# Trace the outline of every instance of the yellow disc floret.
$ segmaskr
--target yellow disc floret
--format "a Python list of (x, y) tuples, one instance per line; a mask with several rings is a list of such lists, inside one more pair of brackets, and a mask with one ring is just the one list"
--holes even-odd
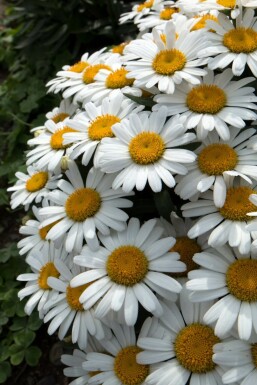
[(222, 89), (215, 85), (204, 84), (194, 87), (188, 94), (186, 100), (186, 104), (189, 109), (194, 112), (202, 114), (206, 113), (207, 114), (216, 114), (225, 107), (227, 100), (226, 94)]
[(253, 343), (251, 348), (252, 360), (255, 367), (257, 368), (257, 343)]
[(89, 138), (93, 141), (99, 141), (105, 137), (114, 137), (114, 135), (112, 131), (112, 126), (115, 124), (120, 122), (120, 118), (114, 115), (106, 114), (107, 115), (102, 115), (97, 117), (94, 121), (93, 120), (88, 128), (88, 134)]
[(84, 72), (82, 77), (83, 81), (86, 84), (90, 84), (95, 82), (94, 78), (99, 71), (101, 69), (105, 69), (111, 71), (111, 67), (107, 66), (109, 65), (101, 64), (95, 64), (97, 65), (88, 66)]
[(68, 70), (72, 72), (80, 73), (83, 72), (84, 69), (88, 66), (89, 66), (89, 63), (82, 61), (80, 61), (71, 66), (70, 67)]
[(223, 207), (219, 209), (221, 215), (226, 219), (234, 221), (249, 221), (253, 219), (253, 217), (247, 215), (248, 213), (256, 211), (256, 206), (248, 200), (251, 194), (256, 194), (256, 192), (250, 188), (245, 186), (239, 186), (241, 187), (229, 188), (227, 191), (226, 199)]
[[(193, 31), (201, 29), (206, 27), (206, 21), (208, 20), (212, 20), (216, 22), (218, 22), (218, 18), (210, 14), (206, 14), (199, 18), (198, 16), (197, 19), (199, 19), (195, 25), (191, 28), (191, 31)], [(211, 31), (213, 31), (212, 29)]]
[(63, 143), (63, 135), (66, 133), (70, 133), (75, 132), (77, 131), (67, 126), (64, 127), (55, 131), (52, 135), (50, 141), (50, 146), (55, 150), (65, 149), (69, 147), (70, 145), (71, 144), (65, 145)]
[(180, 11), (179, 8), (173, 7), (175, 8), (167, 8), (163, 9), (160, 13), (160, 19), (163, 20), (170, 20), (172, 18), (173, 14), (178, 13)]
[(124, 69), (126, 68), (121, 68), (109, 74), (106, 79), (105, 84), (107, 88), (112, 89), (119, 89), (128, 86), (132, 86), (134, 82), (134, 79), (130, 79), (125, 76), (130, 72)]
[(29, 192), (35, 192), (40, 190), (43, 189), (48, 181), (48, 172), (44, 172), (43, 171), (36, 173), (29, 178), (26, 182), (26, 190)]
[(79, 298), (84, 291), (85, 290), (90, 286), (91, 282), (86, 284), (73, 288), (68, 285), (66, 289), (66, 298), (67, 302), (72, 309), (78, 311), (83, 311), (84, 309), (82, 304), (80, 303)]
[(163, 50), (158, 53), (155, 57), (152, 63), (152, 67), (155, 71), (157, 73), (163, 75), (169, 76), (173, 75), (176, 71), (179, 71), (183, 69), (187, 61), (186, 57), (182, 51), (175, 49), (166, 49), (168, 50)]
[(236, 4), (236, 0), (217, 0), (217, 2), (216, 0), (217, 4), (221, 5), (227, 8), (232, 8), (232, 9), (234, 8)]
[(100, 195), (96, 190), (89, 188), (81, 188), (76, 190), (70, 195), (66, 201), (65, 206), (66, 213), (69, 218), (76, 222), (82, 222), (96, 214), (100, 208), (101, 204), (101, 199)]
[(235, 150), (226, 144), (221, 143), (212, 144), (207, 146), (199, 153), (197, 161), (198, 161), (198, 166), (202, 173), (209, 175), (222, 175), (226, 171), (230, 170), (234, 170), (238, 160), (238, 156)]
[(201, 248), (195, 240), (191, 239), (186, 236), (181, 236), (183, 237), (178, 237), (177, 236), (175, 245), (170, 249), (170, 252), (175, 252), (179, 253), (180, 257), (180, 260), (185, 263), (187, 268), (186, 271), (179, 273), (169, 273), (169, 275), (174, 276), (187, 276), (188, 272), (190, 271), (198, 268), (198, 266), (193, 260), (193, 256), (197, 253), (201, 252)]
[(55, 115), (52, 119), (56, 124), (63, 121), (66, 118), (70, 116), (69, 114), (62, 112), (64, 113), (59, 113)]
[(109, 256), (107, 260), (106, 267), (107, 273), (111, 280), (118, 284), (128, 286), (132, 286), (139, 282), (143, 280), (148, 271), (148, 261), (144, 253), (138, 248), (134, 246), (126, 245), (128, 246), (121, 246), (115, 249)]
[(257, 32), (254, 30), (250, 28), (239, 27), (235, 29), (232, 29), (224, 34), (223, 39), (223, 43), (231, 52), (236, 53), (250, 53), (254, 52), (257, 48)]
[(234, 296), (241, 301), (253, 302), (257, 301), (257, 260), (247, 259), (240, 259), (231, 264), (228, 269), (226, 273), (226, 281), (229, 292)]
[(189, 371), (193, 373), (207, 373), (215, 368), (215, 364), (212, 360), (213, 350), (213, 346), (220, 341), (218, 337), (214, 335), (214, 331), (211, 327), (197, 323), (194, 323), (182, 329), (178, 334), (175, 341), (174, 346), (177, 359), (182, 366)]
[(51, 289), (49, 285), (47, 284), (47, 280), (49, 277), (53, 277), (58, 278), (60, 275), (53, 262), (49, 262), (42, 266), (42, 267), (39, 273), (38, 282), (39, 287), (44, 290), (48, 290)]
[(153, 6), (154, 0), (148, 0), (143, 3), (138, 5), (137, 8), (137, 12), (142, 12), (143, 9), (147, 8), (151, 8)]
[(55, 221), (50, 224), (39, 229), (39, 236), (40, 236), (42, 240), (46, 240), (47, 235), (51, 228), (61, 220), (56, 220), (58, 221)]
[(144, 382), (145, 378), (149, 375), (149, 365), (144, 365), (138, 364), (136, 360), (136, 355), (142, 350), (136, 346), (128, 346), (119, 351), (116, 357), (114, 363), (114, 371), (119, 380), (125, 385), (138, 385)]
[(120, 44), (112, 47), (112, 53), (119, 53), (121, 56), (123, 53), (125, 47), (127, 47), (125, 46), (129, 44), (129, 42), (124, 42)]
[(165, 150), (165, 144), (161, 136), (156, 133), (152, 132), (142, 132), (136, 136), (130, 141), (129, 146), (129, 152), (132, 159), (135, 163), (142, 165), (146, 165), (154, 163), (158, 161), (162, 156)]

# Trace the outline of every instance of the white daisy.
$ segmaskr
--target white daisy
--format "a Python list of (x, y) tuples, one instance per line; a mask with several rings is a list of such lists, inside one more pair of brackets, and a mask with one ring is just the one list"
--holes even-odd
[(173, 237), (161, 238), (162, 229), (156, 226), (156, 220), (150, 220), (140, 227), (139, 219), (131, 218), (124, 232), (114, 233), (109, 236), (98, 235), (104, 246), (93, 252), (88, 246), (84, 246), (80, 255), (74, 257), (74, 263), (90, 269), (71, 280), (71, 287), (76, 287), (82, 284), (91, 282), (91, 286), (82, 293), (80, 299), (86, 310), (102, 297), (95, 311), (97, 317), (102, 318), (111, 310), (123, 312), (125, 321), (128, 325), (134, 325), (138, 315), (138, 301), (148, 311), (157, 316), (162, 315), (162, 308), (153, 290), (161, 296), (165, 297), (168, 290), (172, 299), (176, 300), (176, 294), (181, 290), (181, 285), (174, 279), (163, 273), (170, 272), (182, 272), (185, 268), (185, 264), (179, 261), (179, 254), (168, 252), (175, 242)]
[(44, 307), (45, 313), (44, 322), (51, 321), (48, 328), (48, 334), (51, 335), (58, 329), (58, 336), (60, 340), (63, 340), (71, 327), (71, 339), (73, 344), (77, 343), (81, 350), (87, 347), (88, 334), (95, 336), (98, 339), (103, 339), (105, 336), (104, 329), (105, 329), (100, 320), (96, 319), (93, 307), (85, 311), (79, 300), (81, 293), (91, 284), (85, 284), (75, 288), (70, 287), (70, 280), (85, 270), (75, 265), (74, 264), (70, 270), (62, 260), (55, 260), (54, 263), (56, 269), (60, 274), (59, 278), (53, 277), (48, 278), (47, 283), (52, 290), (56, 292), (57, 296), (53, 300), (52, 298), (47, 301)]
[(236, 254), (227, 246), (223, 246), (211, 251), (199, 253), (194, 256), (194, 261), (202, 267), (189, 273), (189, 280), (185, 286), (194, 292), (190, 295), (190, 300), (199, 302), (214, 299), (218, 301), (204, 314), (204, 321), (209, 324), (216, 322), (215, 329), (216, 334), (221, 337), (228, 333), (237, 322), (237, 326), (239, 338), (247, 340), (251, 337), (252, 326), (257, 332), (257, 260), (255, 255), (242, 255), (237, 252)]
[(210, 59), (208, 65), (210, 69), (223, 68), (227, 67), (232, 62), (232, 70), (234, 75), (239, 76), (244, 72), (247, 63), (255, 78), (257, 75), (257, 24), (253, 9), (248, 9), (236, 18), (236, 26), (234, 26), (227, 16), (222, 13), (219, 14), (218, 19), (218, 23), (209, 20), (207, 25), (217, 33), (208, 33), (209, 47), (202, 49), (199, 55), (203, 57), (208, 56), (215, 56), (214, 58)]
[(58, 184), (59, 189), (56, 189), (49, 197), (51, 201), (56, 204), (53, 206), (42, 208), (39, 213), (48, 217), (40, 225), (41, 228), (54, 222), (59, 221), (49, 231), (45, 239), (55, 240), (64, 234), (66, 234), (65, 248), (69, 252), (74, 251), (78, 252), (82, 249), (83, 239), (93, 248), (98, 247), (98, 242), (96, 234), (96, 229), (106, 235), (110, 233), (110, 228), (119, 231), (124, 230), (126, 221), (128, 216), (121, 208), (132, 207), (132, 202), (123, 197), (133, 195), (133, 193), (125, 194), (121, 189), (114, 191), (111, 187), (113, 180), (113, 176), (106, 176), (100, 171), (93, 168), (88, 172), (85, 185), (78, 168), (75, 163), (71, 163), (66, 174), (70, 182), (62, 179)]
[(173, 95), (157, 95), (153, 98), (158, 104), (154, 106), (154, 110), (159, 108), (159, 104), (167, 106), (169, 115), (180, 114), (187, 129), (196, 128), (198, 138), (202, 140), (206, 138), (209, 132), (215, 129), (223, 140), (229, 140), (230, 136), (230, 131), (227, 124), (230, 124), (236, 127), (241, 128), (245, 126), (245, 120), (256, 120), (257, 114), (251, 110), (257, 110), (256, 104), (257, 98), (252, 91), (256, 90), (252, 87), (243, 87), (251, 82), (255, 79), (252, 77), (245, 78), (238, 81), (231, 81), (233, 74), (230, 68), (221, 73), (215, 76), (213, 71), (209, 70), (207, 75), (203, 79), (200, 85), (193, 86), (185, 82), (178, 86)]
[(227, 369), (226, 373), (222, 376), (222, 380), (224, 384), (230, 384), (239, 383), (239, 381), (241, 385), (254, 385), (257, 381), (257, 343), (249, 343), (245, 341), (237, 340), (230, 340), (232, 341), (217, 344), (214, 348), (214, 352), (213, 361), (219, 365), (223, 365)]
[(128, 12), (122, 14), (119, 20), (119, 23), (122, 24), (134, 19), (134, 22), (136, 22), (141, 18), (146, 15), (153, 10), (159, 10), (166, 4), (174, 4), (174, 2), (173, 1), (153, 0), (147, 0), (142, 3), (137, 4), (133, 6), (132, 11)]
[(18, 180), (14, 186), (8, 188), (7, 191), (14, 191), (11, 196), (11, 208), (14, 209), (21, 204), (25, 206), (25, 209), (28, 209), (29, 205), (34, 201), (37, 203), (41, 202), (42, 199), (48, 195), (50, 191), (56, 188), (59, 179), (62, 175), (54, 175), (43, 168), (39, 168), (34, 165), (27, 167), (28, 174), (21, 172), (16, 172), (15, 175)]
[(199, 50), (205, 48), (207, 43), (204, 34), (200, 31), (189, 32), (185, 28), (180, 34), (176, 40), (176, 28), (174, 22), (168, 21), (164, 29), (164, 33), (166, 37), (166, 42), (162, 41), (162, 32), (155, 28), (153, 30), (153, 40), (138, 39), (133, 41), (127, 45), (124, 51), (137, 56), (139, 60), (126, 62), (126, 68), (129, 72), (127, 77), (136, 79), (134, 84), (139, 87), (144, 86), (149, 88), (157, 84), (159, 90), (166, 93), (173, 94), (175, 90), (176, 85), (181, 83), (183, 79), (192, 84), (200, 84), (199, 76), (204, 76), (207, 72), (199, 67), (207, 63), (207, 59), (199, 59), (198, 54)]
[(129, 119), (115, 125), (112, 130), (117, 138), (104, 138), (99, 149), (97, 167), (100, 167), (103, 172), (110, 173), (120, 171), (113, 183), (113, 188), (116, 189), (122, 186), (123, 190), (127, 192), (131, 191), (135, 186), (137, 190), (144, 190), (147, 181), (154, 192), (161, 191), (163, 181), (169, 188), (175, 185), (174, 173), (186, 175), (188, 168), (180, 163), (190, 163), (194, 161), (196, 156), (193, 152), (176, 147), (192, 142), (195, 138), (194, 133), (185, 133), (186, 129), (181, 123), (177, 115), (166, 122), (167, 112), (167, 108), (163, 107), (156, 112), (141, 112), (137, 114), (131, 114)]
[(217, 17), (218, 15), (218, 11), (214, 10), (207, 12), (201, 12), (199, 13), (195, 16), (190, 19), (189, 18), (188, 24), (190, 24), (190, 29), (191, 31), (195, 31), (201, 29), (205, 29), (210, 30), (207, 24), (207, 20), (212, 20), (217, 22), (218, 21)]
[(76, 112), (77, 108), (77, 106), (72, 103), (70, 99), (64, 99), (66, 100), (62, 100), (59, 106), (60, 107), (55, 107), (54, 109), (46, 114), (46, 118), (54, 121), (54, 123), (58, 123), (63, 121), (66, 119), (71, 117)]
[(17, 278), (18, 281), (27, 281), (25, 288), (20, 290), (18, 293), (18, 296), (20, 300), (30, 295), (30, 297), (26, 304), (24, 309), (27, 314), (30, 315), (36, 306), (39, 313), (39, 317), (43, 319), (44, 313), (44, 306), (47, 300), (53, 299), (57, 296), (56, 292), (51, 289), (47, 282), (48, 277), (59, 277), (60, 273), (56, 268), (54, 264), (54, 261), (61, 258), (66, 260), (67, 254), (62, 248), (56, 250), (53, 244), (51, 244), (49, 250), (49, 254), (43, 254), (39, 251), (32, 253), (27, 257), (26, 261), (30, 267), (33, 273), (20, 274)]
[(28, 141), (28, 145), (33, 146), (37, 146), (32, 150), (27, 153), (27, 164), (29, 165), (35, 163), (37, 167), (42, 168), (46, 168), (50, 171), (54, 171), (56, 173), (61, 171), (61, 166), (63, 157), (67, 156), (67, 149), (70, 145), (64, 145), (63, 140), (63, 133), (73, 132), (77, 131), (66, 125), (66, 120), (63, 121), (56, 124), (53, 120), (49, 120), (45, 122), (46, 130), (42, 133), (34, 138)]
[(72, 85), (72, 80), (77, 80), (75, 79), (81, 78), (81, 75), (86, 68), (93, 65), (100, 60), (105, 59), (106, 55), (103, 53), (107, 48), (103, 48), (100, 50), (95, 52), (91, 55), (88, 53), (83, 54), (80, 60), (76, 63), (72, 65), (63, 65), (62, 70), (57, 72), (57, 77), (49, 81), (45, 86), (49, 87), (48, 92), (52, 92), (57, 93), (61, 90), (65, 89), (71, 82)]
[[(177, 0), (176, 4), (185, 14), (194, 15), (199, 13), (200, 12), (214, 10), (223, 10), (224, 8), (223, 4), (226, 2), (227, 4), (229, 0), (220, 0), (214, 1), (208, 0), (204, 1), (200, 0)], [(230, 3), (234, 2), (235, 4), (235, 0), (231, 0)]]
[(190, 238), (194, 238), (211, 230), (208, 241), (209, 245), (215, 248), (224, 245), (227, 241), (231, 247), (238, 247), (241, 254), (246, 254), (250, 251), (252, 234), (252, 230), (248, 228), (249, 223), (256, 226), (257, 216), (256, 203), (252, 203), (249, 199), (250, 195), (257, 193), (254, 189), (257, 183), (250, 187), (241, 179), (239, 184), (234, 184), (232, 178), (227, 180), (227, 193), (224, 205), (220, 208), (216, 207), (213, 201), (213, 193), (210, 191), (203, 193), (198, 201), (188, 203), (182, 206), (183, 214), (184, 217), (200, 217), (194, 226), (189, 230), (188, 235)]
[(188, 298), (187, 290), (183, 289), (180, 295), (180, 303), (181, 313), (175, 303), (163, 303), (164, 312), (160, 320), (167, 332), (162, 338), (151, 338), (144, 336), (138, 338), (138, 346), (144, 350), (137, 355), (137, 362), (141, 364), (149, 364), (158, 363), (158, 368), (146, 378), (146, 383), (152, 385), (192, 385), (199, 384), (208, 385), (221, 385), (220, 368), (212, 361), (213, 348), (220, 340), (215, 334), (213, 329), (205, 324), (203, 320), (203, 315), (212, 303), (192, 304)]
[(195, 152), (198, 156), (196, 162), (188, 165), (189, 173), (185, 176), (181, 177), (175, 188), (175, 192), (184, 200), (194, 197), (195, 195), (213, 188), (213, 199), (216, 207), (222, 207), (225, 203), (227, 188), (226, 179), (237, 176), (241, 177), (251, 184), (253, 180), (257, 181), (257, 151), (247, 148), (252, 138), (257, 138), (255, 129), (248, 129), (242, 132), (239, 128), (230, 127), (231, 134), (229, 142), (221, 140), (215, 132), (210, 132), (199, 148)]
[[(88, 384), (96, 385), (99, 384), (106, 385), (110, 384), (117, 385), (146, 385), (145, 379), (152, 371), (153, 365), (139, 364), (136, 361), (136, 355), (142, 350), (136, 346), (137, 341), (134, 328), (116, 323), (112, 323), (111, 327), (113, 334), (112, 338), (108, 340), (101, 340), (100, 343), (105, 351), (104, 353), (94, 352), (87, 353), (86, 360), (82, 364), (83, 369), (92, 373), (92, 377), (88, 380)], [(156, 325), (147, 319), (138, 336), (145, 335), (154, 336), (156, 333)]]
[(83, 155), (81, 161), (83, 165), (87, 165), (93, 155), (96, 157), (96, 153), (94, 153), (101, 140), (106, 137), (114, 137), (112, 130), (112, 126), (117, 123), (119, 123), (131, 113), (136, 113), (144, 108), (144, 106), (140, 106), (128, 99), (124, 97), (122, 93), (118, 89), (112, 96), (104, 98), (101, 105), (97, 106), (92, 102), (85, 104), (84, 111), (78, 114), (71, 120), (66, 121), (68, 126), (75, 129), (77, 132), (64, 134), (63, 139), (64, 145), (73, 145), (66, 151), (71, 159), (76, 159), (78, 156)]
[(168, 7), (164, 7), (160, 10), (156, 11), (150, 11), (145, 17), (138, 19), (135, 23), (138, 27), (141, 32), (150, 29), (148, 28), (153, 28), (157, 26), (161, 26), (166, 24), (167, 22), (173, 18), (173, 15), (179, 12), (179, 8), (178, 8), (174, 6), (170, 6)]

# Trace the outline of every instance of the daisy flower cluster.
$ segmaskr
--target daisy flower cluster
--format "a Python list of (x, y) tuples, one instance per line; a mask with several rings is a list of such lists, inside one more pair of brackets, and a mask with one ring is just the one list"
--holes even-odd
[(48, 327), (48, 334), (58, 333), (60, 341), (67, 337), (75, 345), (72, 354), (63, 354), (64, 372), (73, 385), (252, 385), (257, 383), (257, 138), (256, 130), (257, 110), (256, 80), (257, 72), (257, 2), (253, 0), (181, 0), (175, 1), (147, 0), (120, 17), (120, 23), (133, 22), (140, 29), (137, 37), (113, 47), (83, 54), (78, 62), (64, 66), (47, 85), (48, 90), (63, 97), (60, 105), (47, 113), (43, 126), (33, 128), (26, 155), (27, 172), (16, 172), (17, 182), (10, 189), (12, 210), (22, 204), (30, 217), (20, 228), (22, 237), (17, 246), (31, 270), (16, 277), (25, 284), (18, 294), (21, 300), (25, 298), (25, 311), (29, 315), (35, 308)]

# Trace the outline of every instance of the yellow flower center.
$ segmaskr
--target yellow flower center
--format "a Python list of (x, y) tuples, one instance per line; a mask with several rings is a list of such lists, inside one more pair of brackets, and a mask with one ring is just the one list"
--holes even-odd
[(250, 28), (239, 27), (235, 29), (232, 29), (223, 35), (223, 43), (231, 52), (236, 53), (249, 53), (254, 52), (257, 48), (257, 32), (254, 30)]
[(197, 269), (199, 266), (192, 259), (195, 254), (201, 252), (201, 248), (197, 243), (196, 241), (191, 239), (186, 236), (181, 236), (183, 237), (178, 237), (177, 236), (175, 245), (170, 249), (170, 252), (176, 252), (180, 254), (180, 260), (185, 263), (187, 268), (186, 271), (179, 273), (169, 273), (169, 275), (174, 276), (180, 277), (187, 276), (188, 272), (192, 270)]
[(55, 115), (52, 119), (56, 124), (63, 121), (65, 118), (69, 117), (69, 114), (65, 113), (59, 113)]
[(226, 273), (226, 281), (229, 292), (233, 295), (238, 299), (242, 301), (252, 302), (257, 300), (257, 260), (247, 259), (240, 259), (231, 264), (228, 269)]
[(147, 0), (149, 1), (145, 1), (144, 3), (138, 5), (137, 10), (137, 12), (141, 12), (143, 9), (147, 8), (151, 8), (153, 6), (154, 0)]
[(144, 253), (137, 247), (128, 245), (129, 246), (121, 246), (115, 249), (109, 256), (106, 265), (107, 273), (111, 280), (118, 284), (128, 286), (132, 286), (139, 282), (143, 280), (148, 271), (148, 261)]
[(198, 156), (198, 166), (202, 173), (209, 175), (222, 175), (226, 171), (234, 169), (237, 164), (238, 158), (236, 151), (227, 144), (218, 143), (216, 144), (212, 144), (207, 146), (202, 150)]
[(117, 89), (122, 88), (126, 86), (132, 86), (134, 82), (134, 79), (129, 79), (125, 76), (130, 72), (122, 68), (121, 68), (109, 74), (106, 79), (105, 84), (107, 88), (112, 89)]
[[(208, 20), (212, 20), (216, 22), (218, 22), (218, 18), (210, 14), (207, 14), (203, 16), (199, 18), (200, 17), (196, 17), (200, 20), (191, 28), (191, 31), (193, 31), (201, 29), (206, 27), (206, 21)], [(213, 33), (213, 30), (209, 30), (212, 31)]]
[(79, 298), (86, 288), (89, 287), (92, 282), (73, 288), (68, 285), (66, 289), (66, 298), (67, 302), (72, 309), (78, 311), (83, 311), (84, 309), (82, 304), (80, 303)]
[(45, 240), (48, 233), (52, 227), (60, 221), (61, 220), (58, 220), (44, 227), (39, 229), (39, 235), (43, 241), (44, 240)]
[(48, 180), (48, 173), (43, 171), (41, 172), (36, 173), (29, 178), (26, 182), (26, 188), (28, 192), (35, 192), (44, 188)]
[(136, 346), (129, 346), (120, 350), (115, 358), (114, 365), (114, 371), (119, 380), (125, 385), (138, 385), (144, 382), (145, 378), (149, 375), (149, 365), (144, 365), (138, 364), (136, 360), (136, 355), (142, 350)]
[(255, 367), (257, 368), (257, 343), (253, 343), (251, 348), (252, 360)]
[(49, 262), (42, 266), (42, 267), (39, 273), (38, 282), (39, 287), (44, 290), (49, 290), (51, 289), (49, 285), (47, 284), (47, 280), (49, 277), (53, 277), (58, 278), (60, 275), (53, 262)]
[(117, 116), (113, 115), (105, 114), (107, 115), (102, 115), (97, 117), (90, 125), (88, 128), (88, 134), (89, 138), (93, 141), (100, 141), (102, 138), (107, 137), (114, 137), (114, 135), (112, 131), (112, 127), (115, 123), (119, 123), (121, 121), (120, 120)]
[(163, 20), (170, 20), (172, 18), (173, 14), (178, 13), (180, 11), (179, 8), (173, 7), (175, 8), (167, 8), (163, 9), (160, 13), (160, 19)]
[(229, 188), (227, 191), (226, 199), (223, 207), (219, 209), (221, 215), (226, 219), (234, 221), (250, 221), (254, 218), (246, 214), (248, 213), (256, 211), (256, 206), (248, 200), (251, 194), (255, 194), (257, 192), (248, 187), (236, 187), (234, 188)]
[(186, 103), (189, 109), (194, 112), (202, 114), (202, 113), (211, 114), (217, 114), (226, 104), (227, 98), (225, 93), (222, 89), (215, 85), (208, 85), (204, 84), (195, 87), (189, 92), (186, 99)]
[(63, 135), (66, 133), (70, 133), (75, 132), (77, 131), (69, 127), (66, 126), (54, 132), (51, 137), (50, 142), (50, 146), (55, 150), (65, 149), (69, 147), (70, 145), (71, 144), (65, 145), (63, 143)]
[(93, 216), (97, 213), (100, 208), (101, 204), (101, 199), (100, 194), (96, 191), (90, 188), (81, 188), (76, 190), (70, 195), (66, 201), (65, 206), (66, 213), (69, 218), (77, 222), (83, 222), (88, 218)]
[(69, 71), (75, 72), (78, 73), (84, 72), (83, 71), (87, 66), (89, 66), (89, 63), (81, 61), (78, 62), (74, 64), (75, 65), (70, 66)]
[(218, 4), (228, 8), (234, 8), (236, 4), (236, 0), (218, 0), (216, 1), (217, 3)]
[(153, 61), (152, 66), (156, 73), (163, 75), (169, 76), (172, 75), (177, 71), (179, 71), (183, 69), (186, 63), (186, 57), (183, 52), (174, 48), (174, 49), (161, 50), (155, 57)]
[(189, 371), (195, 373), (207, 373), (215, 368), (215, 364), (212, 360), (213, 350), (213, 346), (220, 341), (218, 337), (214, 335), (214, 331), (211, 327), (197, 323), (194, 323), (184, 328), (179, 332), (177, 336), (174, 344), (176, 356), (177, 359), (182, 366)]
[(87, 67), (83, 74), (83, 82), (86, 84), (90, 84), (95, 82), (94, 78), (101, 68), (102, 69), (106, 69), (111, 71), (111, 67), (107, 66), (109, 65), (101, 64), (97, 64), (95, 65), (94, 65)]
[(114, 53), (119, 53), (121, 56), (123, 53), (124, 49), (129, 42), (124, 42), (120, 44), (113, 47), (112, 46), (112, 50), (110, 50)]
[(163, 140), (159, 134), (152, 132), (142, 132), (136, 136), (130, 141), (129, 146), (129, 152), (132, 159), (135, 163), (142, 165), (146, 165), (154, 163), (158, 161), (162, 156), (165, 150), (165, 145)]

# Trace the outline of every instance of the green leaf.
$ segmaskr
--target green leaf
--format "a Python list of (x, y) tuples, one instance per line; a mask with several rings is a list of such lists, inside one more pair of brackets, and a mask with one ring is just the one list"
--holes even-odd
[(27, 319), (25, 317), (23, 318), (17, 317), (13, 319), (13, 322), (9, 329), (12, 331), (17, 331), (21, 330), (25, 328), (27, 323)]
[(23, 360), (24, 358), (25, 352), (24, 350), (19, 352), (18, 352), (12, 355), (11, 356), (10, 361), (12, 365), (16, 366), (20, 364)]
[(9, 318), (2, 314), (0, 316), (0, 324), (1, 326), (7, 324), (7, 323), (9, 319)]
[(4, 383), (11, 374), (11, 367), (9, 363), (7, 362), (1, 362), (0, 365), (0, 383)]
[(124, 93), (125, 96), (135, 102), (146, 107), (150, 107), (151, 108), (156, 104), (151, 98), (147, 98), (135, 96), (130, 94)]
[(19, 255), (16, 243), (8, 243), (5, 248), (0, 249), (0, 263), (5, 263), (12, 257), (16, 257)]
[(18, 346), (22, 346), (23, 348), (27, 348), (32, 343), (36, 336), (35, 332), (28, 330), (23, 329), (23, 330), (16, 332), (13, 337), (15, 342)]
[(42, 351), (36, 346), (32, 346), (28, 348), (25, 353), (25, 359), (28, 365), (32, 366), (36, 366), (37, 365), (40, 358), (42, 354)]
[(42, 320), (39, 318), (38, 313), (39, 312), (33, 312), (30, 316), (28, 322), (28, 328), (33, 331), (35, 331), (39, 329), (42, 324)]

